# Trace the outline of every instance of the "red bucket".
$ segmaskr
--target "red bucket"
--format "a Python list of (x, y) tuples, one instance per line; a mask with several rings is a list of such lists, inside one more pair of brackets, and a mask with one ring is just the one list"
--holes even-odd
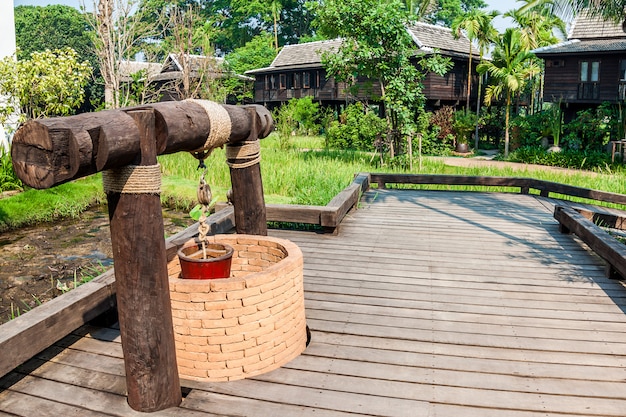
[(201, 243), (192, 242), (185, 245), (178, 252), (181, 269), (181, 275), (183, 279), (206, 279), (229, 278), (230, 274), (232, 257), (234, 250), (231, 246), (219, 243), (206, 243), (206, 258), (204, 258), (204, 252)]

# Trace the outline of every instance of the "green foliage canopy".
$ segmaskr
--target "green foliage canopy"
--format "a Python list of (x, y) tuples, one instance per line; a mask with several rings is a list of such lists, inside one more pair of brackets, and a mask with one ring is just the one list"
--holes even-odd
[[(343, 39), (343, 43), (338, 51), (331, 53), (324, 53), (322, 59), (328, 75), (350, 83), (361, 77), (379, 81), (388, 122), (395, 137), (395, 148), (399, 146), (397, 133), (410, 134), (415, 130), (415, 122), (424, 105), (421, 81), (427, 72), (435, 70), (443, 74), (451, 67), (437, 55), (431, 59), (421, 58), (419, 68), (415, 63), (416, 47), (406, 29), (409, 19), (409, 15), (401, 2), (396, 0), (381, 2), (374, 0), (328, 0), (320, 4), (312, 4), (312, 10), (317, 17), (315, 22), (322, 35), (332, 38), (339, 37)], [(390, 154), (394, 156), (394, 143), (390, 143)]]
[(36, 118), (71, 115), (84, 99), (84, 88), (91, 74), (91, 68), (88, 62), (79, 62), (77, 53), (71, 47), (52, 51), (36, 52), (31, 52), (31, 58), (17, 61), (12, 57), (7, 57), (0, 61), (0, 94), (12, 98), (0, 104), (0, 123), (5, 123), (8, 117), (17, 111), (21, 111), (23, 118)]
[(90, 27), (84, 15), (73, 7), (62, 5), (50, 5), (45, 7), (35, 6), (17, 6), (14, 10), (15, 16), (16, 38), (18, 50), (17, 59), (24, 59), (29, 58), (33, 52), (58, 49), (69, 47), (76, 51), (80, 61), (88, 60), (95, 63), (92, 41), (90, 35)]

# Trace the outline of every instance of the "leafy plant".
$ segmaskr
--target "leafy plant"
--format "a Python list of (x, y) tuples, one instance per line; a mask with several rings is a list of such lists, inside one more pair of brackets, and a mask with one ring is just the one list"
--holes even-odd
[(12, 190), (22, 189), (23, 185), (21, 181), (14, 172), (11, 159), (9, 152), (6, 151), (0, 147), (0, 192)]
[(454, 112), (453, 123), (453, 127), (456, 134), (457, 142), (467, 144), (469, 141), (471, 133), (473, 132), (478, 121), (476, 114), (469, 110), (465, 109), (463, 110), (458, 110)]
[(382, 140), (386, 131), (386, 122), (371, 111), (365, 108), (361, 102), (349, 105), (344, 112), (340, 115), (339, 120), (331, 123), (326, 136), (327, 145), (329, 148), (358, 150), (367, 151), (374, 151), (378, 146), (382, 146)]
[(430, 118), (430, 122), (432, 126), (438, 127), (436, 134), (438, 138), (442, 139), (454, 133), (454, 111), (453, 107), (449, 106), (444, 106), (439, 109), (433, 112)]
[(4, 123), (19, 110), (25, 118), (35, 118), (70, 115), (80, 106), (84, 99), (84, 88), (88, 81), (91, 74), (91, 68), (88, 62), (78, 62), (77, 54), (71, 47), (52, 51), (33, 52), (30, 59), (16, 61), (13, 56), (0, 60), (0, 95), (10, 96), (13, 99), (0, 102), (0, 123)]

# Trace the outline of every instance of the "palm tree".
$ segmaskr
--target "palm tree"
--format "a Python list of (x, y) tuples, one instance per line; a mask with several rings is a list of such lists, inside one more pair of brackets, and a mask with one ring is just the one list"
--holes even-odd
[[(479, 52), (479, 62), (482, 63), (484, 58), (485, 53), (493, 42), (498, 38), (499, 33), (493, 26), (492, 22), (495, 17), (499, 15), (499, 12), (495, 11), (488, 13), (478, 9), (474, 9), (469, 11), (455, 19), (452, 25), (453, 34), (457, 39), (463, 30), (470, 41), (469, 50), (468, 89), (466, 107), (466, 111), (469, 111), (469, 104), (471, 88), (472, 58), (472, 44), (476, 41)], [(482, 90), (482, 76), (479, 77), (477, 106), (476, 111), (477, 120), (475, 132), (475, 149), (478, 149), (478, 119), (480, 108), (480, 102)]]
[(485, 103), (489, 106), (494, 99), (499, 99), (502, 93), (506, 93), (505, 104), (505, 157), (509, 155), (510, 119), (510, 110), (513, 94), (522, 90), (528, 79), (541, 71), (535, 60), (534, 56), (522, 42), (520, 32), (514, 28), (508, 28), (497, 43), (491, 61), (485, 61), (478, 66), (479, 74), (488, 73), (493, 77), (494, 83), (488, 86), (485, 93)]
[(553, 14), (557, 15), (564, 19), (585, 9), (590, 10), (593, 15), (598, 15), (610, 20), (619, 21), (626, 19), (626, 0), (530, 0), (519, 10), (523, 12), (527, 9), (533, 8), (539, 5), (546, 5), (551, 8)]
[[(549, 4), (539, 4), (529, 9), (525, 6), (519, 9), (507, 12), (505, 16), (512, 18), (514, 22), (519, 28), (521, 41), (529, 50), (558, 43), (563, 39), (567, 38), (566, 31), (566, 26), (563, 20), (557, 16), (553, 14), (553, 7)], [(537, 93), (541, 88), (541, 73), (537, 77), (532, 80), (531, 113), (535, 110), (537, 103), (541, 103), (541, 100), (536, 100)], [(555, 31), (560, 32), (560, 37), (555, 36)], [(524, 0), (527, 4), (535, 0)], [(543, 65), (540, 60), (538, 65)]]
[(507, 12), (504, 16), (512, 18), (519, 28), (521, 36), (521, 40), (529, 49), (533, 49), (558, 43), (561, 40), (554, 35), (555, 30), (559, 32), (562, 39), (567, 38), (566, 27), (565, 22), (560, 18), (552, 13), (552, 9), (546, 5), (533, 8), (523, 8)]

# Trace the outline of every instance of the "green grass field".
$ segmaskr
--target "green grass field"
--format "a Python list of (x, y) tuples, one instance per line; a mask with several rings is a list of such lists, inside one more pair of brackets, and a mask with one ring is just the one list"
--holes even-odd
[[(378, 155), (360, 152), (325, 150), (323, 137), (308, 138), (294, 137), (289, 149), (281, 149), (278, 139), (274, 134), (262, 141), (262, 174), (266, 203), (324, 205), (351, 182), (357, 172), (406, 172), (380, 165)], [(0, 231), (35, 223), (76, 216), (90, 205), (99, 204), (106, 200), (102, 188), (100, 174), (58, 186), (48, 190), (29, 190), (14, 196), (0, 200)], [(590, 173), (583, 171), (572, 174), (550, 171), (515, 171), (511, 169), (498, 169), (487, 166), (479, 168), (466, 168), (446, 166), (441, 158), (423, 158), (421, 170), (415, 162), (413, 173), (530, 177), (583, 187), (626, 194), (626, 177), (620, 173)], [(159, 157), (163, 175), (163, 191), (161, 196), (164, 206), (187, 211), (196, 204), (196, 189), (201, 173), (197, 168), (199, 162), (186, 152)], [(206, 180), (220, 201), (226, 201), (226, 193), (230, 186), (229, 170), (225, 162), (224, 149), (216, 149), (206, 161), (207, 169)], [(460, 187), (467, 190), (486, 190), (479, 187)], [(429, 188), (450, 189), (447, 186)], [(490, 187), (490, 191), (507, 191), (494, 189)]]

